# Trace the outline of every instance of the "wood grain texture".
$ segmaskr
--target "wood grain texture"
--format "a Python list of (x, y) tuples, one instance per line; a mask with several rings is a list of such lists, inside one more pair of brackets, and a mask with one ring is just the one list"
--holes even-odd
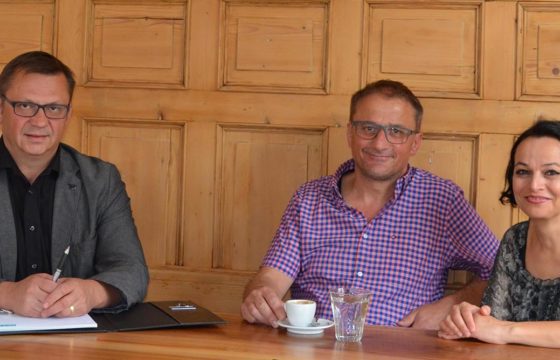
[(450, 341), (437, 338), (435, 331), (426, 331), (403, 328), (375, 327), (367, 326), (361, 343), (340, 343), (335, 340), (333, 328), (328, 329), (321, 335), (309, 336), (291, 335), (284, 330), (248, 324), (240, 321), (238, 317), (226, 316), (227, 324), (222, 326), (118, 333), (89, 334), (16, 335), (2, 337), (0, 344), (0, 358), (36, 359), (39, 353), (42, 360), (59, 359), (85, 360), (124, 359), (174, 360), (179, 359), (231, 360), (298, 359), (341, 359), (350, 360), (372, 358), (379, 360), (455, 360), (459, 359), (510, 360), (526, 360), (557, 359), (559, 350), (515, 345), (495, 345), (472, 341)]

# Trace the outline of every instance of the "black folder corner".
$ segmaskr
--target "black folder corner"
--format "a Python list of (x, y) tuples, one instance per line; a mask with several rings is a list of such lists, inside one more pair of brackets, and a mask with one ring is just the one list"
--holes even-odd
[[(184, 327), (225, 324), (224, 320), (210, 311), (190, 301), (156, 301), (136, 304), (128, 310), (117, 314), (105, 313), (94, 313), (90, 314), (93, 319), (98, 325), (98, 329), (90, 329), (94, 331), (126, 331)], [(194, 309), (187, 309), (173, 310), (178, 304), (183, 305), (189, 305), (194, 307)]]

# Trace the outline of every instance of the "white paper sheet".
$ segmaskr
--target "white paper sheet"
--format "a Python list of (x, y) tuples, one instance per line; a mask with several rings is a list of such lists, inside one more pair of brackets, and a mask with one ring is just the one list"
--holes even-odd
[(37, 318), (25, 317), (13, 314), (0, 314), (0, 333), (11, 332), (29, 331), (48, 330), (70, 329), (87, 328), (96, 328), (97, 324), (88, 314), (77, 317), (57, 318), (53, 317), (49, 318)]

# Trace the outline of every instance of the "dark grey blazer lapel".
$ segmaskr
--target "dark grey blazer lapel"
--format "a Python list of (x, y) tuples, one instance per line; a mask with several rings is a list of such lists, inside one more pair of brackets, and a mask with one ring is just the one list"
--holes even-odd
[(16, 272), (17, 260), (17, 242), (15, 230), (15, 226), (11, 201), (9, 193), (7, 174), (5, 170), (0, 171), (0, 255), (0, 279), (14, 281)]
[(53, 212), (53, 218), (51, 248), (51, 260), (53, 271), (67, 246), (71, 244), (72, 238), (76, 224), (79, 220), (78, 217), (78, 205), (80, 201), (82, 185), (81, 180), (78, 175), (79, 168), (69, 154), (63, 149), (61, 149), (60, 172), (56, 185)]

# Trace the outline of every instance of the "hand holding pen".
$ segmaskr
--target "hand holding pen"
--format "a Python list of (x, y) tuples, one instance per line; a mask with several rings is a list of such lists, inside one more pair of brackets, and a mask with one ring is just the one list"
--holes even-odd
[[(17, 282), (5, 281), (2, 283), (4, 292), (11, 295), (0, 305), (0, 315), (13, 313), (24, 316), (33, 317), (44, 317), (45, 308), (37, 308), (37, 303), (45, 303), (46, 300), (54, 303), (65, 296), (64, 289), (62, 294), (60, 293), (61, 289), (57, 282), (61, 275), (70, 250), (70, 246), (68, 246), (62, 255), (53, 275), (45, 273), (40, 273), (31, 275)], [(75, 307), (71, 305), (67, 310), (72, 314)], [(58, 314), (59, 310), (51, 315)], [(66, 293), (68, 288), (74, 288), (66, 286)]]
[(70, 244), (65, 250), (61, 258), (60, 259), (54, 274), (53, 275), (53, 279), (52, 277), (53, 282), (57, 282), (62, 272), (64, 265), (64, 264), (69, 253), (70, 248)]

